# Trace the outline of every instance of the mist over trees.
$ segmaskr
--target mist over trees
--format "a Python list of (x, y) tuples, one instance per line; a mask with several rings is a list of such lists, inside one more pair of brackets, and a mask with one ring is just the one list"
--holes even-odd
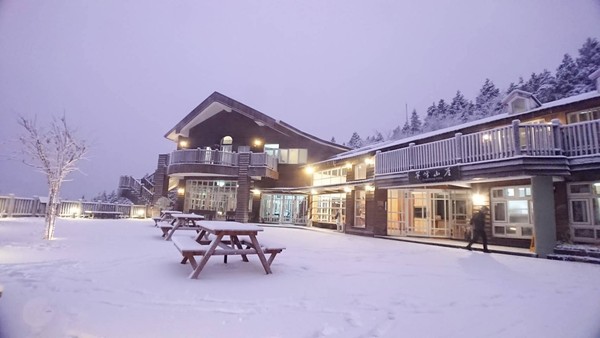
[(459, 89), (449, 103), (442, 98), (427, 108), (423, 120), (414, 108), (409, 120), (401, 126), (397, 126), (388, 133), (383, 133), (376, 130), (373, 136), (368, 136), (363, 140), (356, 131), (345, 145), (354, 148), (358, 148), (366, 145), (383, 141), (400, 139), (484, 118), (504, 112), (504, 108), (501, 103), (502, 99), (516, 88), (533, 94), (542, 103), (549, 102), (595, 90), (595, 83), (587, 77), (595, 71), (600, 68), (600, 42), (594, 38), (588, 38), (579, 49), (576, 58), (566, 53), (554, 73), (546, 69), (538, 73), (532, 72), (526, 81), (521, 77), (515, 82), (511, 82), (506, 90), (502, 91), (497, 87), (491, 79), (485, 79), (482, 86), (474, 100), (468, 100)]

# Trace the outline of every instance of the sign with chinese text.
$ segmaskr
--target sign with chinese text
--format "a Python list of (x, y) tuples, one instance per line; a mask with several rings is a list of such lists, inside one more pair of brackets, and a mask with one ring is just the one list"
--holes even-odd
[(439, 168), (427, 169), (412, 171), (409, 172), (409, 183), (413, 184), (424, 183), (431, 183), (453, 181), (460, 179), (460, 167), (456, 166), (448, 166)]

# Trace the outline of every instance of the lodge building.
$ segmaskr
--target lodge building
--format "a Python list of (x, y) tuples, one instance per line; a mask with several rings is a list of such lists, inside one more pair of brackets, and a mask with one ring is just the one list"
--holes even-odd
[(399, 140), (383, 142), (352, 150), (340, 145), (319, 139), (216, 92), (212, 94), (164, 136), (178, 144), (173, 153), (160, 155), (152, 184), (135, 182), (136, 188), (131, 187), (131, 178), (121, 178), (120, 190), (153, 190), (153, 202), (170, 191), (178, 191), (176, 209), (206, 214), (213, 219), (233, 219), (244, 222), (282, 223), (338, 229), (349, 234), (372, 236), (411, 236), (465, 240), (468, 235), (468, 223), (472, 213), (487, 205), (491, 211), (485, 228), (492, 244), (528, 248), (535, 237), (535, 252), (542, 257), (550, 253), (558, 240), (600, 244), (600, 69), (589, 77), (596, 81), (598, 90), (543, 104), (529, 93), (515, 89), (503, 101), (505, 112), (487, 118)]

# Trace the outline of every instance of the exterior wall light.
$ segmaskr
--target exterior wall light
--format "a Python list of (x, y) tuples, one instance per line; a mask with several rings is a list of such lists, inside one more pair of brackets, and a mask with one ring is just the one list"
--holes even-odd
[(261, 192), (259, 189), (252, 189), (252, 191), (253, 195), (258, 196), (262, 193)]
[(257, 138), (258, 139), (254, 139), (253, 144), (256, 147), (260, 147), (262, 145), (262, 141), (261, 140)]
[(178, 187), (177, 192), (179, 195), (183, 195), (185, 193), (185, 189), (183, 188), (179, 188)]
[(305, 168), (306, 173), (309, 174), (313, 174), (315, 171), (314, 167), (310, 166), (309, 166)]
[(371, 192), (375, 191), (375, 187), (372, 185), (366, 185), (365, 187), (365, 191), (367, 191)]
[(364, 164), (371, 165), (374, 163), (374, 162), (372, 158), (366, 158), (364, 162), (366, 163)]
[(352, 163), (349, 163), (349, 162), (345, 164), (345, 168), (348, 169), (352, 169)]
[(312, 195), (316, 195), (318, 193), (316, 189), (311, 189), (311, 193)]
[(353, 190), (349, 187), (344, 187), (344, 192), (349, 193)]
[(180, 140), (179, 143), (180, 148), (187, 148), (189, 144), (187, 140)]
[(472, 195), (472, 201), (474, 206), (482, 206), (487, 204), (486, 201), (487, 203), (485, 196), (479, 193), (476, 193)]

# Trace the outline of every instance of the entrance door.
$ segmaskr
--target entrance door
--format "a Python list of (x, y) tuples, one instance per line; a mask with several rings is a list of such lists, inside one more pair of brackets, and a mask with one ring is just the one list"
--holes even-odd
[(387, 208), (387, 235), (392, 236), (406, 236), (407, 232), (407, 217), (406, 212), (408, 208), (407, 205), (407, 190), (392, 189), (388, 189)]
[(468, 211), (471, 210), (471, 196), (470, 191), (466, 190), (465, 191), (455, 190), (451, 192), (452, 207), (451, 214), (451, 237), (457, 239), (468, 239), (469, 233), (469, 220)]

